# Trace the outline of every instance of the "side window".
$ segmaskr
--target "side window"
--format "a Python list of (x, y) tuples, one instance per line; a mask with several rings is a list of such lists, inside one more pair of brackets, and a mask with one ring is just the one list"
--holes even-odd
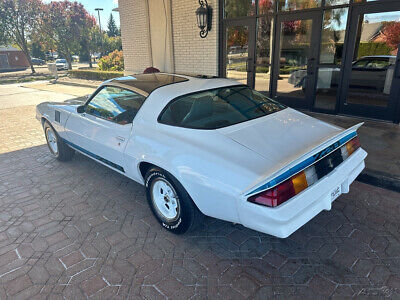
[(372, 69), (378, 69), (382, 70), (386, 69), (389, 65), (389, 60), (378, 59), (374, 59), (369, 62), (366, 67)]
[(370, 60), (365, 59), (361, 59), (363, 60), (360, 60), (356, 62), (353, 64), (353, 68), (365, 68), (365, 67)]
[(145, 100), (145, 97), (132, 91), (131, 91), (117, 87), (109, 86), (105, 86), (95, 95), (87, 105), (85, 110), (87, 113), (122, 125), (131, 123)]

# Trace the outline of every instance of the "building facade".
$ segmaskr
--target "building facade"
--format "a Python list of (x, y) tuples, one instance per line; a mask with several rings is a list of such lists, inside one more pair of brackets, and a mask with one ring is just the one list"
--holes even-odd
[(200, 37), (195, 13), (200, 4), (195, 0), (119, 0), (119, 7), (126, 73), (141, 73), (148, 67), (153, 66), (164, 72), (168, 72), (225, 77), (235, 79), (252, 87), (289, 106), (327, 113), (335, 113), (400, 122), (400, 54), (398, 50), (400, 42), (400, 1), (392, 0), (208, 0), (211, 11), (211, 29), (205, 39)]
[(29, 67), (29, 63), (24, 53), (20, 50), (16, 48), (9, 46), (0, 46), (0, 72), (11, 71), (24, 70), (28, 68)]

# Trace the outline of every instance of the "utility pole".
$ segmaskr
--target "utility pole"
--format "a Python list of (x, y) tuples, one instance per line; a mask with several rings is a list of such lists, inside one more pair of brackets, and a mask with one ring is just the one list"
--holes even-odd
[(98, 13), (98, 17), (99, 25), (101, 36), (101, 53), (102, 51), (101, 56), (105, 55), (104, 54), (104, 50), (103, 35), (101, 25), (100, 11), (103, 11), (103, 8), (95, 8), (95, 11), (99, 12)]

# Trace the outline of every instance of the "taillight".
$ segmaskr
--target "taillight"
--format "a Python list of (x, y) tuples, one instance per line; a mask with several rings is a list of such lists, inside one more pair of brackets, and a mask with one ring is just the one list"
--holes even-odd
[(276, 186), (275, 187), (248, 198), (248, 201), (259, 204), (271, 207), (275, 207), (283, 203), (302, 191), (308, 187), (306, 176), (304, 170), (289, 179)]
[[(270, 207), (275, 207), (283, 203), (301, 192), (319, 180), (319, 176), (322, 177), (327, 174), (341, 162), (345, 160), (355, 151), (360, 147), (359, 137), (355, 137), (340, 148), (341, 156), (339, 163), (335, 164), (332, 168), (322, 175), (321, 169), (317, 174), (316, 167), (322, 168), (318, 164), (312, 165), (281, 183), (274, 187), (252, 196), (247, 199), (250, 202)], [(330, 164), (335, 163), (338, 159), (333, 157), (331, 153), (326, 159), (330, 159)]]
[(360, 144), (358, 136), (357, 136), (351, 140), (350, 141), (346, 143), (346, 148), (348, 155), (350, 155), (356, 150), (359, 148), (360, 148)]

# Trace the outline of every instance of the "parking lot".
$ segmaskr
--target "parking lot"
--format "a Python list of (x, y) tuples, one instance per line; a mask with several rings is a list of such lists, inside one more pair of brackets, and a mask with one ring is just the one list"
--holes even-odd
[(79, 154), (69, 163), (60, 163), (49, 155), (40, 124), (35, 118), (35, 107), (24, 102), (24, 105), (9, 105), (0, 110), (0, 298), (39, 299), (49, 296), (53, 298), (77, 299), (90, 297), (103, 299), (120, 298), (231, 299), (257, 298), (266, 299), (273, 296), (283, 298), (336, 298), (364, 296), (400, 298), (400, 194), (357, 182), (352, 185), (350, 193), (339, 197), (334, 203), (332, 210), (323, 212), (287, 239), (278, 239), (223, 221), (207, 218), (190, 234), (175, 236), (162, 229), (155, 220), (147, 206), (143, 187)]

